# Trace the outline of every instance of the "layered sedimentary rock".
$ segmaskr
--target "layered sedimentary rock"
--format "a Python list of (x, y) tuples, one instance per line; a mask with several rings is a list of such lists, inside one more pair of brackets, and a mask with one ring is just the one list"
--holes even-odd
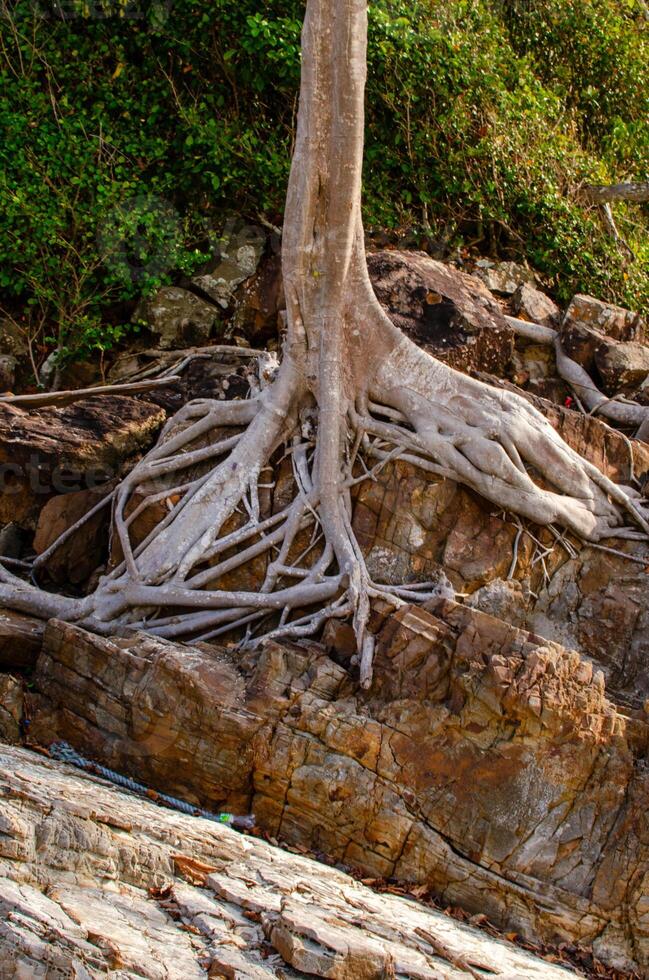
[(396, 977), (450, 980), (493, 973), (504, 980), (560, 980), (575, 974), (414, 902), (393, 895), (379, 895), (342, 873), (205, 820), (165, 811), (69, 768), (18, 749), (0, 746), (0, 973), (3, 978), (113, 978), (117, 980), (199, 980), (205, 978), (329, 977), (335, 980), (385, 980)]
[(116, 476), (129, 458), (150, 446), (165, 418), (164, 412), (155, 405), (126, 396), (108, 396), (79, 402), (62, 408), (45, 408), (28, 411), (9, 405), (0, 406), (0, 523), (16, 522), (26, 528), (34, 529), (41, 510), (53, 495), (98, 487)]
[(377, 610), (373, 624), (378, 640), (373, 690), (360, 690), (353, 667), (338, 653), (338, 663), (319, 645), (270, 644), (245, 659), (228, 650), (188, 647), (141, 636), (120, 640), (98, 639), (73, 626), (50, 622), (28, 705), (31, 737), (39, 741), (62, 736), (88, 755), (161, 789), (215, 809), (254, 812), (261, 826), (280, 840), (305, 846), (370, 875), (424, 883), (445, 901), (487, 915), (499, 925), (551, 941), (570, 940), (592, 945), (598, 956), (617, 966), (649, 965), (649, 842), (646, 819), (649, 795), (646, 761), (649, 732), (646, 716), (618, 709), (606, 698), (603, 675), (573, 652), (472, 609), (442, 599), (429, 611), (406, 606), (396, 615)]

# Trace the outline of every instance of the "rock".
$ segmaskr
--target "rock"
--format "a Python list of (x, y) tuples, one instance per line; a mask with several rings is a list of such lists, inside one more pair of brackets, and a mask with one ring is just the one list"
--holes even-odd
[(59, 494), (102, 486), (119, 474), (129, 459), (149, 447), (166, 417), (164, 410), (147, 402), (124, 396), (105, 396), (77, 402), (61, 408), (48, 408), (26, 411), (13, 406), (0, 406), (0, 523), (16, 522), (22, 528), (35, 529), (41, 510), (50, 498)]
[(0, 609), (0, 670), (25, 670), (34, 666), (41, 649), (45, 625), (43, 621), (6, 609)]
[(622, 343), (618, 342), (609, 342), (602, 345), (596, 350), (594, 358), (598, 373), (603, 383), (602, 387), (606, 394), (613, 395), (619, 392), (629, 392), (641, 385), (649, 375), (649, 347), (635, 342)]
[(237, 287), (255, 274), (266, 245), (266, 236), (262, 229), (256, 226), (245, 225), (238, 228), (236, 222), (232, 220), (227, 224), (220, 243), (220, 253), (207, 269), (192, 279), (192, 283), (223, 309), (230, 307)]
[(559, 308), (552, 299), (525, 281), (515, 291), (512, 298), (512, 308), (515, 315), (530, 321), (553, 327), (558, 323), (560, 315)]
[[(541, 583), (537, 589), (538, 597), (530, 606), (528, 626), (548, 638), (571, 646), (590, 658), (604, 672), (607, 688), (621, 703), (639, 709), (649, 694), (649, 581), (643, 565), (630, 562), (621, 557), (584, 547), (577, 558), (561, 562), (548, 583)], [(649, 553), (645, 547), (646, 565), (649, 568)], [(618, 549), (621, 543), (616, 541), (610, 544)], [(629, 545), (622, 545), (623, 550), (630, 551)]]
[(649, 340), (649, 335), (646, 322), (639, 314), (585, 295), (578, 294), (573, 297), (565, 314), (563, 324), (566, 328), (576, 325), (595, 330), (599, 333), (620, 341), (635, 341), (643, 343)]
[(13, 522), (11, 522), (0, 529), (0, 556), (10, 558), (18, 559), (22, 558), (27, 544), (27, 534), (20, 526)]
[(0, 355), (0, 392), (13, 391), (15, 386), (15, 376), (17, 364), (17, 359), (12, 355)]
[(273, 254), (260, 267), (256, 275), (243, 284), (237, 295), (236, 307), (230, 332), (235, 335), (240, 334), (248, 338), (254, 346), (263, 346), (270, 340), (277, 338), (280, 327), (280, 314), (285, 308), (285, 301), (281, 268), (281, 255)]
[(566, 318), (562, 324), (560, 331), (562, 346), (566, 354), (584, 368), (591, 376), (595, 374), (595, 356), (598, 350), (606, 341), (605, 335), (601, 333), (596, 329)]
[[(235, 650), (186, 646), (144, 636), (107, 640), (58, 622), (49, 623), (28, 706), (31, 737), (38, 742), (63, 736), (83, 753), (152, 786), (210, 808), (254, 813), (262, 829), (289, 844), (319, 852), (359, 869), (364, 875), (426, 884), (441, 900), (487, 916), (500, 926), (543, 941), (591, 944), (595, 954), (622, 969), (645, 969), (649, 963), (649, 926), (644, 905), (649, 872), (649, 845), (643, 828), (649, 797), (649, 777), (643, 760), (649, 740), (649, 721), (630, 720), (606, 698), (602, 675), (565, 648), (450, 600), (437, 600), (428, 610), (407, 606), (393, 614), (377, 608), (372, 627), (377, 635), (374, 688), (363, 693), (353, 675), (317, 645), (271, 644), (243, 659)], [(269, 919), (270, 940), (301, 970), (316, 962), (338, 971), (341, 943), (333, 928), (324, 958), (307, 958), (311, 943), (323, 944), (326, 930), (316, 911), (310, 920), (295, 918), (289, 902), (279, 908), (258, 897), (281, 916)], [(244, 895), (250, 909), (258, 909), (255, 887), (236, 888), (219, 876), (220, 895)]]
[[(21, 739), (21, 724), (23, 716), (23, 684), (21, 680), (8, 674), (0, 674), (0, 742), (6, 742), (10, 744), (18, 744)], [(0, 810), (0, 834), (4, 829), (1, 824), (3, 814)], [(0, 950), (2, 942), (0, 938)]]
[(530, 597), (527, 591), (519, 581), (513, 581), (502, 579), (494, 579), (475, 591), (467, 600), (467, 605), (517, 627), (525, 627), (529, 612)]
[[(77, 585), (84, 583), (107, 557), (107, 543), (112, 509), (107, 505), (82, 525), (77, 532), (64, 542), (42, 566), (53, 581), (59, 584), (71, 583)], [(100, 487), (59, 495), (49, 500), (42, 509), (38, 521), (33, 546), (38, 555), (43, 554), (58, 538), (79, 521), (111, 493), (115, 483), (113, 481)]]
[(0, 318), (0, 354), (5, 355), (10, 355), (18, 359), (28, 354), (28, 346), (25, 334), (20, 329), (16, 322), (8, 318)]
[(206, 345), (211, 335), (219, 316), (217, 309), (211, 304), (185, 289), (174, 287), (162, 287), (153, 297), (143, 300), (138, 307), (134, 315), (134, 321), (145, 321), (148, 328), (158, 339), (160, 349), (174, 349)]
[(490, 265), (482, 266), (478, 263), (475, 275), (485, 284), (490, 291), (504, 295), (514, 294), (524, 283), (534, 287), (536, 278), (533, 272), (526, 267), (513, 262), (505, 261), (494, 266)]
[(368, 267), (373, 287), (377, 297), (394, 323), (419, 345), (452, 366), (463, 371), (479, 370), (505, 373), (513, 352), (514, 340), (499, 306), (480, 282), (448, 265), (444, 265), (419, 252), (384, 251), (368, 255)]
[(0, 819), (0, 958), (5, 978), (108, 976), (125, 980), (199, 980), (208, 976), (257, 980), (305, 975), (351, 980), (383, 980), (396, 974), (418, 980), (464, 980), (472, 969), (514, 980), (560, 980), (576, 974), (409, 898), (376, 892), (340, 871), (296, 854), (286, 853), (258, 839), (242, 836), (224, 825), (163, 809), (72, 768), (21, 749), (0, 745), (0, 791), (4, 803)]

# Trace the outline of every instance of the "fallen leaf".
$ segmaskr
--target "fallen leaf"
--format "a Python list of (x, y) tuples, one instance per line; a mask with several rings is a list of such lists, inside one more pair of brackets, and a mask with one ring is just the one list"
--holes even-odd
[(191, 884), (199, 886), (204, 886), (208, 875), (217, 870), (216, 867), (184, 855), (172, 855), (172, 857), (177, 873)]

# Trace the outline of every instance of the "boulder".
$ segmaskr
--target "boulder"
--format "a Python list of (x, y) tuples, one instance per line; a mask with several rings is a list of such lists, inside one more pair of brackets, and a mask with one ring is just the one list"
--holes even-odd
[[(603, 675), (573, 651), (450, 600), (438, 600), (425, 609), (404, 606), (396, 613), (376, 607), (371, 626), (377, 637), (374, 688), (364, 693), (352, 668), (335, 663), (321, 646), (270, 643), (247, 658), (228, 648), (183, 646), (143, 635), (109, 641), (56, 621), (49, 623), (29, 700), (30, 736), (38, 742), (63, 737), (83, 753), (156, 788), (215, 810), (253, 811), (261, 828), (290, 845), (323, 853), (329, 859), (356, 867), (365, 876), (420, 883), (444, 901), (487, 916), (498, 926), (547, 941), (590, 944), (596, 954), (619, 969), (645, 969), (649, 964), (649, 927), (645, 899), (649, 873), (649, 844), (644, 833), (649, 781), (643, 759), (649, 745), (649, 719), (622, 712), (606, 697)], [(283, 955), (294, 946), (284, 931), (274, 938)]]
[[(69, 583), (76, 586), (84, 583), (107, 557), (107, 543), (112, 509), (107, 505), (91, 517), (45, 561), (43, 567), (52, 581), (62, 585)], [(37, 555), (41, 555), (63, 534), (71, 528), (110, 494), (115, 484), (114, 480), (100, 487), (59, 495), (50, 499), (43, 508), (38, 519), (33, 546)]]
[(510, 261), (505, 261), (494, 265), (488, 261), (478, 262), (475, 274), (485, 285), (492, 292), (507, 296), (514, 294), (522, 285), (526, 284), (532, 286), (536, 285), (536, 278), (534, 274), (529, 268)]
[(15, 387), (15, 378), (17, 363), (17, 359), (12, 355), (0, 355), (0, 393), (4, 392), (13, 391)]
[(27, 532), (16, 523), (11, 522), (0, 529), (0, 556), (10, 558), (21, 559), (26, 551), (29, 536)]
[(0, 404), (0, 523), (14, 522), (24, 528), (35, 529), (40, 512), (49, 499), (56, 495), (101, 486), (117, 476), (135, 455), (149, 448), (166, 417), (162, 409), (147, 402), (124, 396), (104, 396), (74, 403), (65, 407), (24, 410), (14, 406)]
[(560, 309), (552, 299), (525, 281), (517, 288), (512, 297), (512, 310), (515, 315), (529, 321), (552, 327), (558, 323), (560, 316)]
[(206, 269), (192, 279), (192, 284), (224, 310), (231, 306), (236, 291), (239, 286), (256, 273), (266, 245), (266, 236), (262, 229), (256, 226), (245, 225), (238, 227), (236, 222), (231, 220), (227, 225), (219, 244), (219, 253)]
[(600, 347), (607, 342), (607, 337), (597, 329), (566, 318), (562, 324), (560, 331), (562, 347), (567, 355), (581, 366), (592, 376), (595, 371), (595, 356)]
[(21, 330), (16, 322), (8, 318), (0, 318), (0, 354), (5, 355), (10, 355), (18, 359), (27, 355), (29, 351), (25, 333)]
[(565, 327), (577, 325), (594, 330), (601, 334), (620, 341), (635, 341), (643, 343), (649, 340), (649, 335), (646, 321), (639, 314), (583, 294), (577, 294), (572, 299), (566, 311), (563, 322)]
[(260, 267), (257, 273), (242, 285), (237, 295), (236, 307), (230, 331), (235, 335), (243, 335), (255, 346), (264, 346), (267, 342), (277, 338), (280, 330), (281, 322), (280, 314), (285, 308), (285, 301), (281, 268), (281, 256), (274, 252)]
[(6, 609), (0, 609), (0, 670), (26, 670), (34, 666), (40, 652), (45, 625), (43, 621)]
[(649, 695), (649, 549), (635, 549), (645, 556), (641, 563), (623, 558), (624, 553), (634, 554), (629, 546), (614, 540), (606, 543), (623, 553), (615, 555), (584, 546), (575, 559), (564, 557), (551, 563), (549, 581), (539, 583), (526, 620), (527, 626), (545, 637), (576, 649), (602, 669), (608, 689), (618, 702), (639, 710)]
[(155, 295), (142, 301), (134, 314), (134, 321), (144, 321), (151, 333), (156, 336), (160, 349), (176, 349), (207, 344), (219, 317), (216, 307), (187, 290), (176, 287), (162, 287)]
[(261, 840), (242, 836), (222, 824), (164, 809), (70, 767), (19, 748), (0, 745), (0, 791), (4, 803), (0, 817), (0, 958), (4, 977), (101, 977), (155, 980), (203, 980), (207, 977), (253, 980), (294, 977), (328, 977), (337, 980), (385, 980), (396, 975), (419, 980), (459, 980), (480, 974), (531, 980), (564, 980), (573, 974), (561, 953), (544, 960), (497, 935), (493, 929), (484, 932), (408, 895), (380, 893), (339, 870), (297, 854), (286, 853)]
[(599, 346), (595, 352), (594, 360), (598, 373), (602, 380), (602, 387), (606, 394), (613, 395), (619, 392), (629, 393), (643, 384), (649, 375), (649, 347), (636, 342), (622, 342), (610, 341)]
[[(9, 674), (0, 674), (0, 742), (5, 742), (9, 744), (18, 744), (22, 738), (21, 726), (23, 715), (24, 690), (22, 680)], [(1, 825), (2, 816), (0, 813), (0, 834), (4, 829)]]
[(505, 373), (513, 352), (514, 340), (499, 306), (482, 283), (452, 267), (441, 263), (420, 252), (383, 251), (368, 255), (368, 269), (376, 296), (394, 323), (419, 345), (455, 368), (465, 371), (478, 370)]

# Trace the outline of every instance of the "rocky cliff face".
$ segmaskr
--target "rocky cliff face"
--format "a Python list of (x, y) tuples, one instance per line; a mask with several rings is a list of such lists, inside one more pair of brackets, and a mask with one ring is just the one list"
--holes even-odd
[(211, 822), (166, 811), (71, 769), (22, 750), (0, 746), (0, 975), (5, 980), (112, 978), (118, 980), (200, 980), (205, 977), (253, 980), (312, 976), (349, 980), (387, 980), (398, 977), (449, 980), (495, 974), (505, 980), (561, 980), (575, 974), (414, 902), (391, 895), (378, 895), (340, 871), (291, 854)]
[(129, 772), (153, 786), (208, 807), (255, 813), (261, 827), (280, 841), (307, 847), (369, 875), (425, 884), (445, 901), (489, 916), (497, 925), (549, 941), (591, 943), (597, 955), (621, 969), (649, 965), (649, 838), (647, 834), (649, 717), (618, 708), (606, 697), (603, 674), (576, 653), (478, 611), (442, 599), (429, 611), (409, 606), (390, 616), (377, 611), (373, 626), (377, 634), (376, 681), (369, 694), (360, 690), (340, 656), (337, 663), (321, 645), (267, 645), (262, 652), (243, 660), (230, 651), (173, 644), (142, 635), (128, 640), (103, 640), (65, 624), (50, 622), (33, 679), (38, 694), (27, 699), (30, 737), (38, 741), (61, 737), (120, 772)]

